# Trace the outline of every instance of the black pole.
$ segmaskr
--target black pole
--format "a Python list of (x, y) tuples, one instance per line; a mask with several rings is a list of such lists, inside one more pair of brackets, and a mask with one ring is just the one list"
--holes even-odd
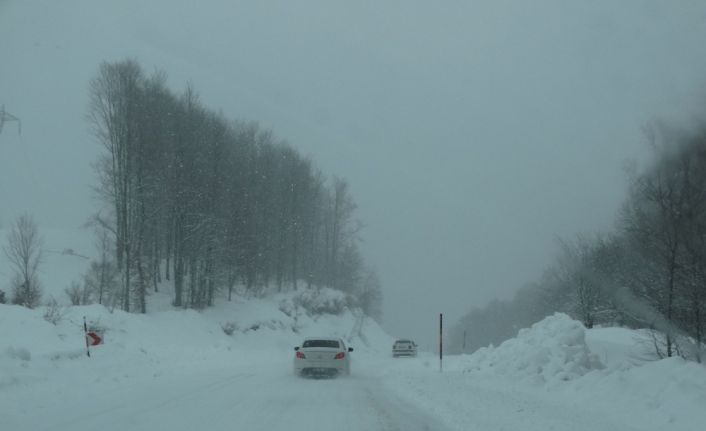
[(89, 342), (88, 340), (87, 329), (86, 319), (84, 315), (83, 319), (84, 327), (84, 337), (86, 345), (87, 356), (90, 357)]
[(443, 319), (443, 315), (444, 314), (440, 313), (439, 318), (439, 348), (440, 368), (440, 372), (444, 371), (443, 370)]

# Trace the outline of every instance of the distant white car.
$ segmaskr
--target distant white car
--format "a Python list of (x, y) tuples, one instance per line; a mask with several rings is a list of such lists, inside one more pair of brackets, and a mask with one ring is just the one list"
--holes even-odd
[(315, 337), (309, 337), (304, 340), (301, 346), (295, 347), (294, 370), (296, 375), (325, 375), (332, 376), (340, 374), (350, 375), (350, 354), (354, 349), (350, 347), (346, 347), (344, 342), (339, 338)]
[(417, 346), (415, 342), (411, 340), (402, 339), (396, 341), (393, 346), (392, 351), (393, 357), (399, 357), (403, 356), (410, 357), (417, 357)]

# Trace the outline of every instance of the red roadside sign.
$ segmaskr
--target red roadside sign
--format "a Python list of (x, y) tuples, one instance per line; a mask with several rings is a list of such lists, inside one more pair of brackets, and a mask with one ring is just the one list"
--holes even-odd
[(87, 344), (91, 346), (95, 346), (101, 344), (102, 344), (103, 341), (101, 337), (95, 332), (87, 332), (86, 335), (86, 340)]

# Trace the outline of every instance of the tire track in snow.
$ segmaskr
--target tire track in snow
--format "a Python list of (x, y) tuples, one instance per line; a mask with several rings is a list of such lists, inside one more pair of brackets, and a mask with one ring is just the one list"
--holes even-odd
[[(256, 376), (254, 373), (239, 373), (223, 379), (219, 378), (194, 388), (190, 386), (183, 388), (189, 392), (181, 392), (177, 395), (159, 399), (154, 403), (140, 404), (135, 408), (136, 400), (128, 395), (137, 393), (147, 383), (131, 385), (123, 391), (115, 391), (112, 395), (120, 398), (118, 405), (98, 410), (81, 409), (76, 416), (71, 419), (52, 424), (42, 429), (46, 431), (53, 431), (59, 429), (74, 429), (78, 425), (90, 423), (96, 420), (101, 420), (105, 417), (118, 416), (118, 422), (122, 418), (129, 418), (131, 422), (172, 405), (182, 404), (190, 400), (195, 400), (200, 398), (204, 395), (231, 385), (236, 381)], [(144, 397), (139, 397), (144, 401)]]

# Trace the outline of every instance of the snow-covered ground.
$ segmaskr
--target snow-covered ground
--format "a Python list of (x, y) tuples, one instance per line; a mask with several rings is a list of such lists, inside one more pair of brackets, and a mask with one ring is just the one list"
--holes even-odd
[(471, 355), (453, 356), (444, 360), (444, 372), (439, 374), (438, 359), (430, 356), (389, 370), (383, 380), (386, 386), (412, 404), (424, 406), (451, 429), (466, 430), (693, 430), (702, 429), (706, 419), (706, 367), (676, 358), (657, 361), (652, 359), (649, 336), (641, 332), (620, 328), (598, 328), (586, 330), (580, 323), (561, 313), (545, 319), (497, 347), (483, 348)]
[[(651, 361), (643, 333), (617, 328), (599, 328), (587, 331), (579, 323), (559, 314), (548, 318), (497, 347), (484, 348), (472, 355), (446, 357), (442, 373), (436, 356), (426, 351), (417, 358), (391, 359), (392, 338), (372, 320), (346, 310), (340, 315), (311, 316), (292, 292), (262, 299), (240, 298), (203, 311), (173, 310), (168, 306), (169, 295), (157, 294), (150, 297), (153, 312), (146, 315), (128, 314), (94, 305), (67, 308), (56, 326), (44, 320), (45, 309), (32, 310), (0, 304), (0, 429), (5, 430), (222, 430), (594, 430), (698, 430), (706, 421), (706, 368), (677, 359)], [(293, 348), (305, 335), (340, 335), (354, 347), (351, 377), (319, 380), (297, 378), (292, 373)], [(89, 359), (85, 353), (82, 322), (85, 315), (90, 325), (104, 330), (105, 344), (93, 348)], [(319, 305), (336, 308), (337, 294), (325, 291), (319, 296)]]

